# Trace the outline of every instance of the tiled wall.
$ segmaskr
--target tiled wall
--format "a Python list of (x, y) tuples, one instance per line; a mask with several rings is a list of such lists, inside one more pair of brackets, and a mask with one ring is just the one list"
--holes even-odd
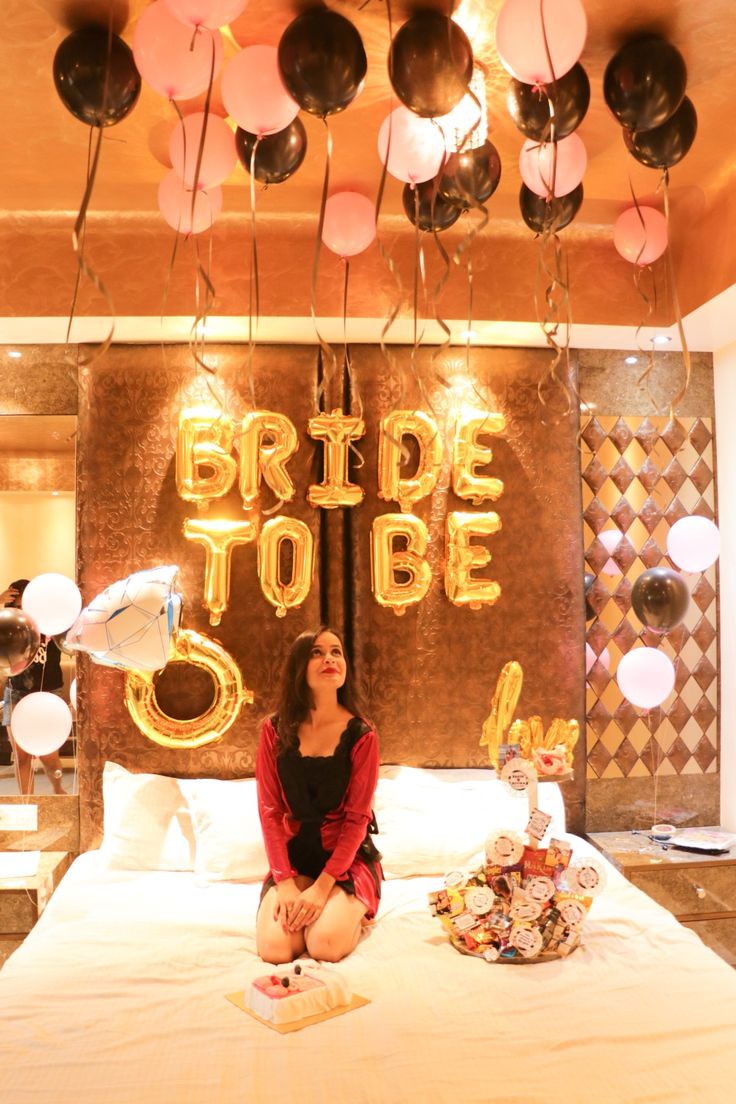
[[(705, 823), (718, 821), (718, 638), (717, 565), (703, 573), (684, 575), (692, 596), (684, 622), (664, 635), (644, 628), (631, 606), (631, 588), (641, 573), (652, 567), (676, 568), (667, 557), (667, 535), (674, 522), (691, 513), (715, 519), (716, 503), (715, 444), (707, 358), (696, 358), (695, 385), (687, 397), (686, 412), (675, 415), (643, 413), (652, 402), (635, 381), (641, 370), (624, 375), (616, 413), (610, 413), (586, 391), (585, 358), (594, 354), (581, 354), (581, 389), (594, 410), (582, 412), (581, 449), (585, 571), (596, 577), (588, 592), (587, 642), (595, 658), (587, 676), (587, 789), (589, 829), (650, 825), (655, 819)], [(660, 708), (647, 712), (633, 707), (622, 695), (615, 678), (619, 660), (638, 642), (660, 649), (674, 661), (675, 690)], [(599, 537), (609, 529), (622, 534), (612, 558)], [(621, 353), (609, 369), (621, 379)]]

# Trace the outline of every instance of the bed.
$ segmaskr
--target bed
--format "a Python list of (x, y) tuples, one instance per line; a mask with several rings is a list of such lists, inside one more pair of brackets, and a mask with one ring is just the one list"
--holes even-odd
[[(379, 915), (350, 957), (335, 967), (370, 1004), (290, 1035), (280, 1035), (247, 1016), (225, 998), (264, 970), (255, 953), (255, 915), (260, 888), (259, 850), (253, 781), (177, 780), (132, 774), (110, 764), (105, 771), (105, 832), (101, 848), (78, 856), (33, 931), (0, 971), (0, 1101), (7, 1104), (237, 1104), (249, 1101), (358, 1102), (551, 1104), (655, 1102), (720, 1104), (731, 1099), (736, 1071), (736, 972), (606, 863), (608, 885), (591, 907), (581, 947), (565, 960), (521, 966), (491, 964), (458, 954), (427, 907), (427, 893), (440, 885), (448, 862), (470, 864), (490, 825), (519, 826), (527, 809), (487, 772), (384, 771), (376, 804), (388, 874)], [(541, 803), (553, 817), (552, 831), (563, 836), (562, 805), (557, 786), (544, 786)], [(593, 850), (584, 840), (566, 834), (578, 856)]]

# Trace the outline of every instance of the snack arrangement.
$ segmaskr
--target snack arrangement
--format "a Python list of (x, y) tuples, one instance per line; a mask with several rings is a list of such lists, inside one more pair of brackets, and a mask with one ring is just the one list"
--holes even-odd
[(566, 957), (579, 946), (582, 926), (593, 898), (605, 887), (605, 870), (593, 857), (572, 861), (571, 844), (553, 838), (545, 849), (538, 847), (528, 828), (530, 842), (526, 844), (518, 832), (496, 831), (486, 841), (486, 863), (470, 875), (455, 870), (446, 875), (443, 888), (429, 894), (430, 910), (440, 919), (456, 949), (464, 953), (499, 963), (539, 961)]

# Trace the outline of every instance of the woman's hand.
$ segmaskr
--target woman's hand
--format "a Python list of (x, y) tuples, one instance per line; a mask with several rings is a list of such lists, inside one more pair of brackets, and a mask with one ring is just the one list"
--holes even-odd
[(289, 916), (294, 903), (300, 897), (300, 891), (297, 886), (296, 881), (292, 878), (288, 878), (276, 884), (276, 888), (277, 892), (274, 913), (274, 920), (279, 921), (285, 933), (290, 930), (289, 923)]
[(292, 933), (297, 932), (314, 923), (320, 915), (329, 896), (329, 890), (320, 885), (317, 881), (299, 893), (295, 900), (291, 904), (288, 914), (289, 921), (287, 930)]

